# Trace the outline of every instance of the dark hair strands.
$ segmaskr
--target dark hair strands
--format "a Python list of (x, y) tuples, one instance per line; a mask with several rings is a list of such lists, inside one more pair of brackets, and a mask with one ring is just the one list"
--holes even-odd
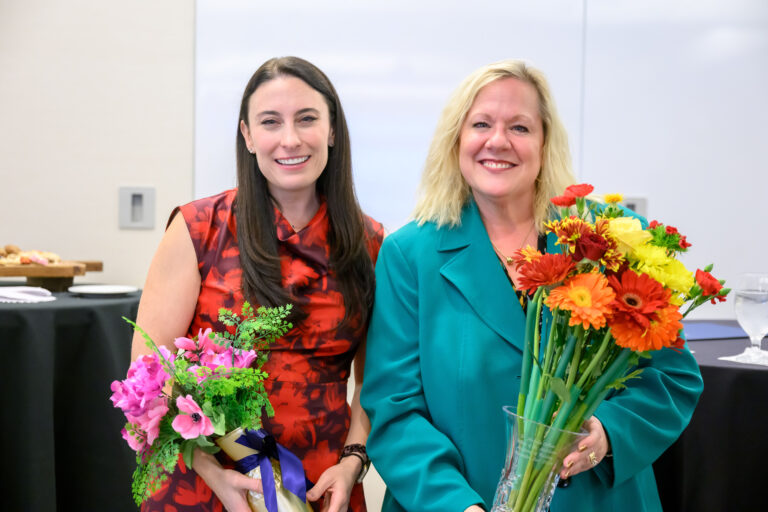
[[(351, 167), (351, 155), (348, 128), (338, 95), (327, 76), (312, 64), (298, 57), (279, 57), (265, 62), (253, 75), (246, 86), (241, 103), (239, 119), (248, 124), (248, 105), (250, 97), (263, 83), (281, 76), (292, 76), (300, 79), (323, 96), (329, 108), (331, 126), (334, 133), (334, 146), (329, 148), (328, 161), (316, 184), (318, 194), (326, 198), (329, 223), (330, 266), (336, 277), (345, 305), (345, 315), (339, 327), (343, 327), (359, 313), (364, 326), (372, 308), (375, 281), (373, 265), (367, 249), (367, 240), (374, 234), (365, 222), (354, 191)], [(294, 312), (291, 319), (295, 324), (306, 318), (306, 313), (289, 291), (283, 288), (274, 214), (267, 181), (259, 169), (255, 157), (249, 153), (238, 122), (236, 149), (238, 190), (235, 205), (238, 243), (242, 270), (242, 290), (245, 297), (253, 303), (268, 306), (276, 306), (288, 303), (294, 303)]]

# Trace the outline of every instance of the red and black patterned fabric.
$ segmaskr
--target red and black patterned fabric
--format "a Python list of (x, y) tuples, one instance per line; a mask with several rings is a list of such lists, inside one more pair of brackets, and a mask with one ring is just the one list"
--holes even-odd
[[(270, 374), (266, 386), (275, 414), (273, 418), (264, 418), (264, 428), (271, 432), (279, 442), (301, 459), (308, 478), (314, 483), (325, 469), (335, 464), (343, 447), (350, 423), (350, 409), (346, 401), (351, 364), (358, 346), (365, 336), (365, 328), (358, 319), (353, 319), (346, 328), (336, 329), (346, 310), (333, 272), (329, 270), (328, 219), (326, 205), (324, 201), (307, 226), (296, 233), (286, 219), (275, 209), (276, 224), (284, 287), (289, 289), (308, 317), (271, 346), (269, 359), (264, 368)], [(224, 307), (239, 313), (244, 300), (241, 290), (241, 272), (233, 206), (237, 190), (230, 190), (217, 195), (192, 202), (179, 208), (187, 224), (196, 252), (201, 278), (201, 289), (194, 317), (188, 335), (193, 336), (204, 328), (225, 329), (217, 320), (219, 308)], [(180, 466), (159, 491), (143, 504), (142, 512), (222, 511), (222, 505), (201, 478), (180, 462)], [(383, 226), (372, 219), (366, 218), (368, 225), (368, 249), (374, 264), (383, 236)], [(352, 493), (349, 511), (366, 511), (362, 487), (359, 483)], [(322, 499), (312, 505), (320, 511)]]

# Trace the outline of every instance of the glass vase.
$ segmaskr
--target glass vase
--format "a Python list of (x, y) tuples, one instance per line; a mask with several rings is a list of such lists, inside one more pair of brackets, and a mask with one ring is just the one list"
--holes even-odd
[(543, 512), (547, 511), (555, 491), (564, 459), (587, 434), (585, 431), (577, 432), (562, 430), (518, 416), (512, 407), (507, 406), (503, 408), (506, 417), (507, 435), (507, 448), (505, 465), (495, 495), (492, 512)]
[[(281, 470), (278, 462), (270, 458), (270, 462), (274, 476), (278, 512), (313, 512), (308, 502), (303, 502), (295, 495), (286, 489), (282, 484)], [(259, 453), (253, 449), (236, 442), (244, 433), (243, 428), (236, 428), (215, 441), (225, 454), (236, 462), (244, 458)], [(275, 512), (268, 511), (263, 494), (248, 490), (247, 497), (248, 504), (253, 512)], [(261, 479), (260, 467), (257, 466), (246, 473), (248, 477)]]

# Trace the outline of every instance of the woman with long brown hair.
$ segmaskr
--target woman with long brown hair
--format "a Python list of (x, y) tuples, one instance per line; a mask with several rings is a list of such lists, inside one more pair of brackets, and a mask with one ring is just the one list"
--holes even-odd
[[(360, 407), (358, 385), (350, 407), (346, 401), (348, 380), (353, 363), (357, 384), (362, 380), (364, 350), (362, 346), (373, 299), (374, 283), (373, 268), (383, 234), (382, 226), (362, 213), (355, 196), (352, 179), (349, 134), (341, 104), (331, 81), (313, 64), (293, 56), (268, 60), (252, 76), (243, 93), (237, 132), (238, 188), (176, 208), (150, 267), (136, 321), (157, 341), (171, 348), (176, 337), (196, 335), (200, 329), (224, 330), (217, 320), (219, 307), (238, 310), (245, 300), (255, 305), (273, 306), (292, 303), (294, 328), (272, 346), (264, 369), (270, 374), (265, 386), (275, 411), (274, 418), (263, 418), (265, 428), (302, 460), (308, 478), (315, 484), (306, 494), (318, 511), (366, 510), (360, 480), (368, 461), (365, 448), (370, 423)], [(260, 491), (260, 482), (223, 467), (215, 457), (197, 450), (191, 470), (180, 462), (176, 472), (153, 497), (146, 501), (142, 510), (164, 511), (167, 504), (178, 510), (220, 510), (222, 505), (231, 512), (247, 511), (246, 490)], [(132, 357), (148, 352), (140, 336), (134, 337)]]

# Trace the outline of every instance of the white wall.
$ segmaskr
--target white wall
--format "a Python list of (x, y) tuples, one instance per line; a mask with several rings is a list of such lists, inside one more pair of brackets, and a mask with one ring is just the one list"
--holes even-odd
[[(211, 194), (234, 184), (234, 140), (240, 95), (249, 76), (261, 62), (272, 56), (294, 54), (310, 59), (329, 75), (342, 98), (350, 125), (356, 186), (362, 207), (392, 230), (404, 224), (413, 206), (417, 183), (434, 125), (447, 96), (467, 73), (479, 66), (501, 58), (524, 57), (547, 73), (569, 133), (576, 171), (581, 180), (595, 183), (598, 193), (617, 192), (647, 198), (648, 216), (677, 226), (694, 244), (684, 262), (693, 269), (714, 261), (716, 274), (731, 281), (743, 270), (768, 270), (768, 238), (760, 224), (768, 177), (763, 151), (768, 111), (768, 3), (763, 0), (578, 0), (512, 1), (376, 0), (366, 2), (290, 0), (270, 5), (243, 0), (198, 0), (196, 91), (196, 197)], [(701, 307), (695, 318), (733, 318), (732, 307)]]
[[(112, 2), (101, 0), (1, 0), (0, 5), (0, 201), (0, 245), (12, 243), (24, 249), (53, 250), (66, 259), (103, 260), (104, 272), (76, 278), (76, 282), (99, 282), (143, 285), (149, 262), (163, 232), (166, 219), (173, 206), (192, 199), (193, 161), (193, 97), (194, 3), (190, 0)], [(155, 230), (132, 231), (118, 230), (118, 186), (155, 186), (156, 202)]]
[[(734, 284), (740, 271), (768, 271), (768, 231), (764, 225), (768, 180), (768, 167), (765, 156), (768, 110), (768, 3), (764, 0), (647, 0), (643, 2), (590, 0), (587, 9), (586, 68), (581, 177), (605, 191), (619, 191), (648, 198), (648, 216), (675, 225), (694, 243), (683, 262), (692, 269), (714, 261), (716, 274)], [(734, 318), (731, 302), (716, 307), (702, 306), (691, 318)]]
[(572, 135), (573, 147), (578, 150), (581, 85), (582, 3), (569, 0), (545, 0), (537, 3), (526, 0), (448, 0), (379, 0), (360, 2), (341, 0), (288, 0), (273, 3), (242, 0), (198, 0), (196, 67), (196, 107), (195, 196), (203, 197), (235, 185), (234, 145), (241, 96), (249, 77), (267, 58), (294, 54), (312, 61), (328, 75), (341, 97), (351, 132), (353, 168), (359, 200), (364, 210), (393, 231), (405, 223), (413, 207), (416, 189), (426, 153), (439, 114), (449, 94), (466, 74), (484, 64), (512, 56), (529, 59), (547, 70), (564, 119)]

